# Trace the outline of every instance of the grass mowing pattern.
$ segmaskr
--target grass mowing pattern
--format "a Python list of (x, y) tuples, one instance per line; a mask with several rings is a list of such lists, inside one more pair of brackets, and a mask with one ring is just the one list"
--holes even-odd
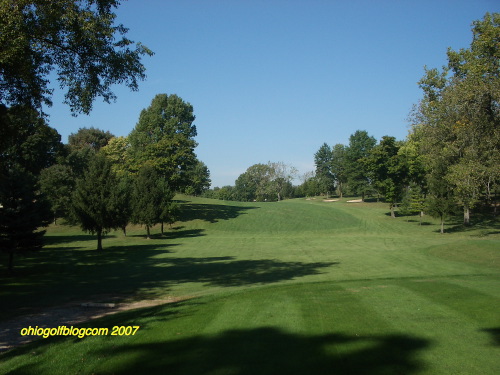
[(8, 287), (0, 292), (2, 299), (14, 307), (57, 304), (73, 298), (118, 293), (125, 298), (165, 295), (196, 295), (201, 297), (178, 303), (123, 313), (86, 324), (90, 327), (110, 327), (114, 325), (142, 325), (134, 337), (102, 337), (45, 339), (1, 355), (0, 373), (70, 373), (271, 374), (496, 374), (500, 368), (500, 296), (499, 237), (493, 232), (484, 238), (475, 237), (483, 232), (458, 232), (442, 236), (436, 233), (437, 225), (424, 225), (388, 218), (385, 205), (330, 203), (298, 200), (264, 204), (252, 203), (222, 203), (217, 201), (185, 198), (185, 219), (163, 239), (143, 240), (143, 229), (135, 228), (126, 242), (118, 232), (103, 242), (105, 252), (94, 252), (95, 240), (73, 229), (57, 227), (49, 229), (52, 243), (46, 251), (19, 261), (19, 278), (0, 280)]

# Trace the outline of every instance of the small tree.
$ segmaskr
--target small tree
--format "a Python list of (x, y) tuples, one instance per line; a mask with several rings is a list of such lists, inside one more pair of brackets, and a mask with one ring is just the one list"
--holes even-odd
[(57, 217), (66, 216), (68, 215), (71, 204), (71, 196), (75, 183), (74, 177), (70, 167), (64, 165), (56, 164), (48, 168), (42, 170), (40, 176), (40, 184), (42, 192), (44, 193), (50, 203), (53, 215), (53, 222), (56, 224)]
[(145, 225), (147, 232), (147, 239), (150, 239), (150, 228), (161, 221), (161, 219), (164, 201), (164, 191), (161, 180), (153, 167), (145, 165), (139, 172), (133, 184), (132, 197), (133, 197), (132, 214), (132, 219), (133, 223), (138, 224)]
[(123, 209), (122, 205), (125, 198), (117, 179), (111, 168), (111, 164), (104, 156), (97, 154), (91, 160), (82, 178), (77, 180), (75, 190), (72, 196), (72, 210), (75, 217), (83, 230), (97, 235), (97, 250), (102, 250), (102, 236), (112, 229), (116, 229), (121, 227), (123, 223), (120, 213)]

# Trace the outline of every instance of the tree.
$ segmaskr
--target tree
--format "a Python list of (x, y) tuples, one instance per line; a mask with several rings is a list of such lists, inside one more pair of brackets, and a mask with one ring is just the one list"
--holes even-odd
[(66, 161), (71, 167), (73, 171), (76, 175), (82, 175), (87, 167), (88, 164), (92, 157), (108, 144), (109, 141), (114, 137), (110, 132), (91, 127), (92, 128), (81, 128), (75, 133), (71, 133), (68, 138), (67, 155)]
[(176, 95), (158, 94), (153, 99), (149, 107), (142, 110), (137, 124), (128, 137), (130, 144), (130, 150), (133, 170), (137, 171), (146, 163), (154, 167), (157, 173), (168, 181), (172, 189), (180, 190), (189, 184), (188, 175), (188, 170), (194, 166), (197, 160), (193, 149), (198, 145), (193, 138), (197, 135), (196, 126), (192, 124), (195, 119), (192, 105), (185, 102)]
[(127, 137), (119, 136), (121, 137), (114, 137), (110, 139), (107, 145), (103, 146), (100, 151), (111, 161), (113, 170), (117, 175), (121, 177), (125, 176), (129, 174), (130, 164), (130, 160), (129, 149), (130, 145), (128, 141)]
[(347, 167), (346, 165), (347, 161), (346, 157), (347, 151), (347, 147), (342, 144), (336, 144), (332, 150), (331, 167), (331, 171), (337, 183), (338, 194), (341, 199), (343, 195), (344, 186), (347, 181)]
[(0, 104), (0, 168), (10, 168), (16, 165), (33, 175), (38, 176), (41, 170), (55, 164), (58, 156), (62, 153), (63, 149), (60, 136), (56, 130), (52, 128), (40, 117), (36, 111), (31, 108), (23, 106), (18, 106), (7, 108)]
[(184, 191), (186, 194), (195, 196), (200, 195), (209, 188), (211, 183), (210, 176), (210, 172), (205, 164), (198, 160), (186, 171), (186, 175), (187, 185)]
[(72, 150), (79, 150), (89, 148), (96, 152), (108, 144), (111, 139), (115, 136), (108, 131), (106, 131), (92, 127), (89, 128), (81, 128), (75, 133), (71, 133), (68, 138), (68, 143)]
[(440, 219), (440, 233), (444, 235), (444, 225), (445, 219), (455, 213), (456, 207), (451, 187), (437, 172), (429, 176), (428, 179), (430, 193), (427, 197), (426, 202), (426, 210), (432, 217), (436, 217)]
[(297, 174), (297, 170), (295, 167), (288, 165), (283, 162), (268, 162), (270, 177), (270, 188), (276, 193), (277, 197), (277, 201), (279, 201), (285, 197), (286, 197), (287, 192), (290, 193), (291, 187), (291, 182)]
[(316, 172), (315, 174), (323, 193), (324, 193), (328, 196), (330, 191), (334, 191), (334, 175), (332, 171), (332, 159), (333, 157), (331, 147), (325, 142), (314, 155), (314, 159), (316, 168)]
[(17, 164), (3, 172), (0, 170), (0, 250), (9, 253), (8, 269), (11, 273), (13, 269), (13, 264), (14, 254), (31, 250), (37, 250), (42, 248), (44, 231), (39, 231), (39, 228), (49, 225), (50, 219), (50, 207), (39, 191), (37, 185), (36, 177), (22, 168)]
[(346, 151), (346, 159), (347, 179), (350, 191), (356, 195), (361, 195), (363, 202), (367, 192), (369, 191), (370, 186), (370, 182), (366, 168), (361, 161), (362, 159), (367, 157), (372, 149), (376, 145), (376, 141), (374, 137), (367, 135), (369, 134), (365, 131), (358, 130), (349, 137), (349, 145)]
[(69, 213), (69, 207), (71, 207), (71, 197), (75, 182), (75, 178), (70, 167), (65, 165), (56, 164), (42, 170), (40, 176), (40, 186), (41, 190), (49, 202), (53, 213), (53, 221), (55, 225), (58, 217), (65, 216), (67, 217)]
[(123, 224), (122, 217), (123, 205), (126, 200), (117, 178), (111, 168), (111, 163), (103, 156), (98, 154), (93, 156), (82, 178), (78, 179), (72, 197), (72, 210), (75, 217), (83, 230), (97, 235), (97, 250), (102, 250), (102, 236), (112, 229), (119, 229)]
[(163, 186), (164, 180), (158, 174), (154, 168), (148, 165), (144, 165), (139, 172), (134, 181), (132, 193), (132, 219), (133, 223), (138, 224), (145, 225), (147, 232), (147, 239), (150, 239), (150, 228), (162, 221), (162, 213), (165, 207), (165, 191)]
[(500, 99), (500, 43), (500, 14), (496, 13), (491, 15), (487, 13), (483, 19), (473, 23), (473, 38), (470, 48), (458, 51), (448, 50), (448, 67), (441, 72), (436, 69), (427, 70), (419, 83), (424, 92), (424, 96), (413, 114), (413, 132), (418, 140), (428, 175), (432, 175), (434, 179), (440, 178), (452, 188), (455, 197), (464, 207), (464, 224), (469, 225), (470, 210), (477, 200), (481, 189), (489, 190), (499, 183), (500, 177), (498, 166), (500, 162), (500, 111), (499, 105)]
[(49, 77), (55, 71), (59, 86), (66, 88), (65, 101), (73, 113), (90, 113), (95, 98), (100, 96), (108, 103), (116, 98), (110, 87), (114, 84), (124, 84), (134, 91), (138, 89), (138, 81), (145, 79), (145, 69), (141, 62), (141, 56), (153, 54), (148, 48), (139, 43), (133, 47), (134, 42), (125, 37), (128, 30), (121, 24), (114, 25), (116, 15), (112, 12), (120, 3), (116, 0), (62, 0), (56, 1), (34, 0), (29, 1), (3, 0), (0, 5), (0, 103), (10, 105), (23, 104), (39, 109), (44, 104), (50, 106), (52, 92)]
[(367, 157), (360, 159), (362, 164), (368, 173), (372, 184), (384, 197), (386, 202), (390, 204), (391, 217), (395, 218), (395, 208), (398, 202), (402, 199), (405, 187), (409, 185), (408, 167), (405, 162), (407, 158), (403, 158), (399, 153), (400, 146), (394, 137), (383, 136), (379, 144), (372, 149)]

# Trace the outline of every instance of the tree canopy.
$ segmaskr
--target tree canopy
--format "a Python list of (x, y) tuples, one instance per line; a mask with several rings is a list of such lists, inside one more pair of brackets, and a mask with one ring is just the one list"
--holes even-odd
[(171, 188), (180, 189), (188, 184), (188, 172), (197, 162), (194, 150), (197, 144), (194, 138), (197, 134), (196, 127), (193, 123), (195, 119), (192, 105), (184, 101), (177, 95), (158, 94), (153, 99), (149, 107), (142, 110), (137, 124), (128, 137), (130, 143), (131, 163), (131, 168), (135, 173), (145, 164), (152, 166), (160, 176), (167, 179)]
[(121, 24), (115, 24), (116, 15), (112, 11), (120, 5), (118, 0), (60, 0), (56, 1), (34, 0), (1, 0), (0, 8), (0, 103), (7, 105), (23, 104), (38, 109), (44, 104), (50, 106), (53, 89), (50, 85), (49, 75), (55, 72), (59, 86), (67, 90), (65, 94), (65, 102), (74, 114), (90, 112), (95, 98), (100, 96), (108, 103), (116, 98), (111, 89), (112, 84), (124, 84), (133, 90), (138, 90), (138, 81), (145, 78), (145, 68), (141, 62), (141, 56), (152, 55), (152, 51), (140, 43), (136, 44), (126, 37), (127, 29)]

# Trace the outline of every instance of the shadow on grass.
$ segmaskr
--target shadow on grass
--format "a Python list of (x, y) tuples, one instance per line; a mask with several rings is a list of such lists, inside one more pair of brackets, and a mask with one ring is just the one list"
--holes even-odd
[(500, 346), (500, 328), (491, 328), (489, 329), (485, 329), (481, 330), (483, 331), (490, 334), (492, 338), (493, 344), (493, 345), (498, 346)]
[[(425, 365), (419, 358), (420, 352), (430, 347), (431, 341), (422, 338), (406, 335), (366, 335), (362, 336), (339, 333), (316, 335), (299, 335), (273, 327), (262, 327), (251, 329), (226, 330), (216, 335), (193, 335), (183, 338), (188, 332), (166, 331), (161, 341), (156, 334), (151, 335), (154, 339), (129, 340), (122, 339), (119, 344), (84, 348), (80, 355), (88, 361), (102, 367), (86, 367), (96, 373), (189, 375), (194, 374), (233, 374), (237, 375), (312, 374), (318, 375), (325, 374), (359, 375), (378, 374), (411, 374), (420, 372)], [(68, 347), (85, 339), (56, 337), (46, 341), (41, 340), (13, 350), (2, 356), (5, 361), (20, 356), (40, 356), (38, 361), (20, 365), (13, 371), (18, 374), (44, 373), (54, 365), (51, 358), (43, 354), (53, 345), (61, 346), (57, 369), (68, 369), (75, 365), (74, 354), (67, 356)], [(141, 328), (143, 337), (148, 329), (147, 320), (158, 321), (179, 318), (192, 311), (186, 312), (180, 303), (176, 306), (150, 308), (115, 316), (116, 325), (132, 325), (137, 322), (137, 314), (141, 314), (141, 322), (146, 322)], [(112, 326), (114, 321), (112, 317), (100, 320), (100, 326)]]
[[(163, 235), (160, 233), (151, 234), (151, 239), (171, 239), (186, 238), (190, 238), (204, 236), (204, 229), (192, 229), (180, 230), (184, 227), (178, 227), (170, 229), (170, 228), (165, 227), (165, 231)], [(126, 237), (137, 238), (146, 238), (146, 233), (144, 229), (144, 234), (137, 234), (129, 235)]]
[(209, 286), (219, 286), (226, 287), (273, 283), (321, 273), (322, 269), (332, 266), (338, 263), (317, 263), (285, 262), (265, 259), (257, 260), (238, 260), (231, 256), (213, 257), (173, 257), (170, 250), (177, 245), (168, 243), (162, 244), (157, 243), (123, 246), (111, 246), (100, 252), (93, 250), (83, 251), (61, 247), (51, 249), (43, 258), (33, 257), (25, 260), (16, 278), (0, 277), (0, 297), (5, 308), (0, 310), (0, 319), (15, 316), (19, 310), (28, 306), (37, 308), (57, 305), (74, 300), (92, 301), (98, 295), (109, 295), (140, 299), (157, 297), (166, 293), (175, 284), (197, 282)]
[(491, 235), (500, 234), (499, 225), (500, 227), (500, 217), (494, 217), (490, 214), (484, 214), (479, 212), (471, 214), (470, 225), (464, 225), (463, 221), (463, 217), (458, 217), (454, 220), (450, 222), (450, 226), (444, 232), (451, 233), (464, 233), (479, 230), (482, 232), (478, 236), (484, 236)]
[(302, 335), (293, 334), (273, 327), (263, 327), (254, 329), (228, 330), (216, 336), (197, 336), (181, 339), (140, 344), (124, 345), (95, 354), (110, 356), (118, 355), (125, 360), (112, 370), (125, 374), (147, 373), (190, 374), (227, 373), (240, 375), (295, 374), (409, 374), (418, 372), (423, 366), (418, 359), (418, 352), (429, 346), (429, 340), (404, 335), (356, 336), (344, 334)]
[(245, 211), (258, 208), (259, 207), (247, 206), (234, 206), (230, 205), (208, 204), (196, 204), (186, 203), (182, 205), (180, 221), (188, 221), (197, 219), (207, 221), (213, 223), (217, 222), (220, 220), (227, 220), (235, 218), (245, 213)]
[[(44, 242), (46, 246), (53, 246), (68, 243), (84, 241), (93, 241), (97, 242), (97, 237), (91, 234), (71, 235), (66, 236), (50, 235), (44, 235)], [(112, 238), (117, 236), (112, 235), (108, 235), (103, 238)]]

